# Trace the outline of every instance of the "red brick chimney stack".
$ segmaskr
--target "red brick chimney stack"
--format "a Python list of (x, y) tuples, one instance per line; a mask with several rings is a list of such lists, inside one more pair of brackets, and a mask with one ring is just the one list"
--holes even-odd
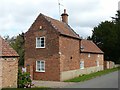
[(60, 16), (62, 16), (62, 22), (66, 23), (67, 25), (68, 23), (68, 14), (66, 13), (66, 9), (64, 9), (64, 13)]

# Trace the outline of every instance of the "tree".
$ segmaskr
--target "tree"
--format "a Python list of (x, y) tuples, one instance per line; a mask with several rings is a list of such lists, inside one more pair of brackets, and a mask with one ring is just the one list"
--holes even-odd
[(113, 21), (116, 23), (120, 22), (120, 11), (118, 10), (116, 15), (115, 13), (115, 17), (112, 17)]
[(20, 56), (19, 59), (19, 66), (23, 66), (24, 64), (24, 41), (25, 43), (24, 37), (24, 33), (20, 34), (15, 38), (17, 39), (13, 40), (11, 39), (10, 45), (12, 46), (15, 51), (16, 49), (16, 51), (19, 55)]
[(114, 19), (112, 21), (108, 21), (102, 22), (96, 27), (95, 26), (93, 30), (92, 33), (93, 31), (92, 37), (87, 38), (90, 39), (92, 39), (98, 46), (98, 47), (102, 49), (105, 55), (105, 60), (111, 60), (115, 62), (116, 63), (120, 63), (120, 56), (118, 55), (120, 51), (120, 41), (119, 43), (120, 37), (120, 13), (118, 10), (117, 13), (115, 17), (111, 17)]
[(117, 50), (117, 55), (118, 61), (116, 62), (120, 63), (120, 54), (119, 56), (120, 50), (120, 10), (118, 11), (117, 12), (117, 13), (113, 19), (115, 22), (117, 33), (118, 37), (117, 38), (117, 42), (118, 42), (116, 46)]

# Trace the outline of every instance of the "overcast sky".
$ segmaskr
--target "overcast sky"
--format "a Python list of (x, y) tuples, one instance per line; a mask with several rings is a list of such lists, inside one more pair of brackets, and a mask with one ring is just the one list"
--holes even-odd
[[(40, 13), (44, 13), (43, 14), (59, 20), (59, 11), (58, 0), (0, 0), (0, 34), (2, 37), (6, 35), (12, 36), (17, 35), (22, 32), (26, 32), (37, 17)], [(60, 13), (62, 13), (64, 8), (67, 9), (67, 13), (69, 14), (69, 24), (80, 36), (85, 37), (90, 36), (92, 33), (92, 29), (100, 23), (101, 21), (110, 20), (112, 16), (115, 16), (116, 12), (118, 9), (118, 1), (120, 1), (120, 0), (59, 0), (62, 5), (61, 5), (60, 9)]]

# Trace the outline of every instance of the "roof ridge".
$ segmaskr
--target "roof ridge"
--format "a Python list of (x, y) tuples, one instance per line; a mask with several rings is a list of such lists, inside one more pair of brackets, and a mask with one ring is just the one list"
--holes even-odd
[[(70, 27), (71, 26), (67, 24), (58, 20), (45, 15), (41, 13), (39, 14), (41, 15), (49, 22), (50, 22), (53, 27), (57, 30), (59, 30), (56, 32), (60, 32), (62, 35), (63, 33), (62, 34), (60, 30), (62, 30), (55, 25), (57, 24), (53, 22), (55, 21), (55, 22), (65, 25), (61, 28), (65, 27), (67, 27), (65, 28), (72, 32), (73, 36), (72, 34), (72, 37), (80, 38), (78, 34)], [(68, 36), (70, 36), (69, 34)], [(66, 35), (66, 34), (65, 33), (65, 35)]]

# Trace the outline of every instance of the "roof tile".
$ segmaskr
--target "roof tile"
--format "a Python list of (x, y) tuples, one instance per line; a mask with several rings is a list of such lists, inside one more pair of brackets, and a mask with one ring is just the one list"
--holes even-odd
[(3, 39), (0, 37), (0, 53), (1, 51), (0, 56), (6, 56), (4, 57), (13, 56), (19, 56), (15, 50), (11, 47), (9, 46), (8, 42), (7, 42)]
[(105, 53), (103, 51), (98, 48), (96, 44), (93, 43), (93, 41), (87, 40), (81, 40), (81, 52), (96, 53), (102, 53), (100, 54)]
[(64, 35), (70, 36), (76, 38), (80, 39), (79, 35), (67, 24), (63, 22), (52, 18), (44, 15), (43, 14), (39, 14), (43, 16), (44, 16), (47, 21), (51, 22), (51, 24), (54, 28), (56, 30), (60, 33)]

